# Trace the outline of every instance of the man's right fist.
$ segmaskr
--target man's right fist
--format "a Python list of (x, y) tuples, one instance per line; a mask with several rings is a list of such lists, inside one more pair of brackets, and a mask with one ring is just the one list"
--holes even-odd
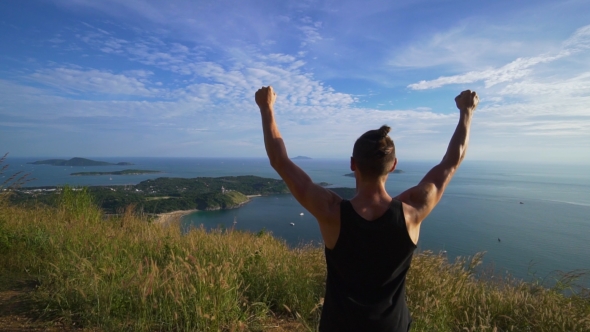
[(475, 110), (479, 102), (479, 98), (476, 92), (469, 90), (465, 90), (458, 95), (455, 99), (456, 105), (459, 110), (471, 112)]
[(273, 106), (275, 102), (276, 98), (276, 94), (273, 89), (271, 85), (267, 87), (263, 87), (256, 92), (255, 95), (255, 100), (257, 104), (261, 110), (266, 109), (271, 109)]

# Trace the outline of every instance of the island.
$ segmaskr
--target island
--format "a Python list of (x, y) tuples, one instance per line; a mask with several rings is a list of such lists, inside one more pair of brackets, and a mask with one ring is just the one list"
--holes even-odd
[(312, 158), (305, 156), (298, 156), (290, 159), (294, 160), (311, 160)]
[(92, 160), (84, 158), (75, 157), (68, 160), (64, 159), (53, 159), (43, 160), (32, 162), (26, 164), (42, 165), (63, 166), (110, 166), (114, 165), (116, 166), (133, 165), (133, 163), (126, 162), (112, 163)]
[[(91, 186), (86, 189), (105, 213), (112, 214), (123, 213), (130, 205), (137, 213), (158, 214), (179, 211), (199, 210), (206, 211), (237, 208), (249, 202), (252, 197), (290, 193), (283, 180), (247, 175), (241, 176), (183, 178), (162, 177), (143, 181), (135, 185), (125, 185)], [(43, 187), (25, 187), (14, 190), (9, 199), (14, 203), (24, 205), (41, 203), (53, 206), (60, 200), (56, 199), (61, 187), (49, 186)], [(343, 198), (352, 198), (355, 193), (355, 188), (329, 188)]]
[(114, 175), (138, 175), (147, 174), (162, 173), (161, 171), (149, 170), (126, 169), (126, 170), (119, 171), (103, 172), (77, 172), (69, 174), (72, 176), (91, 176)]
[[(392, 172), (392, 173), (396, 174), (403, 173), (405, 172), (403, 170), (399, 170), (397, 169)], [(351, 177), (355, 178), (355, 174), (353, 173), (346, 173), (348, 174), (344, 174), (344, 176)]]

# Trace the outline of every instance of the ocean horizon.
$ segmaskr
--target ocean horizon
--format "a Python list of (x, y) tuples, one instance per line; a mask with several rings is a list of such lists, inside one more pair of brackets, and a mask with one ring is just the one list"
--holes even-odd
[[(444, 251), (451, 261), (457, 256), (466, 257), (485, 251), (484, 268), (496, 274), (508, 274), (527, 280), (543, 280), (550, 284), (558, 271), (590, 270), (590, 261), (586, 258), (590, 250), (590, 242), (586, 241), (590, 233), (590, 177), (584, 165), (486, 162), (466, 160), (460, 167), (439, 204), (422, 224), (418, 250)], [(80, 186), (136, 184), (144, 180), (162, 177), (181, 177), (185, 178), (251, 175), (273, 178), (279, 178), (265, 158), (147, 158), (129, 157), (89, 158), (109, 162), (131, 162), (135, 165), (120, 166), (71, 167), (26, 164), (43, 158), (36, 157), (18, 158), (9, 156), (4, 164), (11, 164), (4, 177), (18, 171), (28, 172), (33, 180), (25, 185), (30, 187), (71, 185)], [(304, 243), (322, 244), (316, 220), (289, 194), (258, 197), (239, 209), (216, 211), (198, 211), (182, 218), (181, 227), (186, 230), (192, 227), (231, 228), (255, 232), (263, 230), (270, 232), (294, 246)], [(350, 172), (348, 159), (312, 159), (294, 161), (317, 182), (328, 182), (334, 187), (355, 187), (354, 179), (343, 175)], [(400, 161), (397, 168), (405, 172), (390, 175), (386, 188), (392, 197), (417, 184), (436, 161)], [(130, 168), (163, 171), (157, 174), (106, 176), (70, 176), (72, 172), (124, 170)], [(588, 285), (588, 280), (581, 282)]]

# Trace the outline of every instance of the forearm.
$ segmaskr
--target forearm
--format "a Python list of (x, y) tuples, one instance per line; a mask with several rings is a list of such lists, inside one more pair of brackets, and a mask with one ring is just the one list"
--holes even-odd
[(452, 137), (448, 146), (447, 151), (443, 159), (443, 163), (453, 167), (458, 167), (464, 158), (468, 147), (472, 113), (462, 111), (460, 114), (460, 118), (454, 133)]
[(274, 113), (271, 108), (270, 110), (264, 110), (261, 112), (262, 118), (262, 124), (264, 137), (264, 141), (267, 154), (270, 162), (274, 169), (284, 160), (288, 158), (286, 148), (277, 125), (274, 118)]

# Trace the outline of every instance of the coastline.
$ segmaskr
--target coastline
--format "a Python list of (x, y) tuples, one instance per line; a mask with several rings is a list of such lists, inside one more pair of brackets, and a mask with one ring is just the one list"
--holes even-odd
[[(197, 209), (193, 209), (189, 210), (179, 210), (163, 213), (157, 214), (155, 219), (154, 219), (153, 223), (157, 224), (166, 225), (173, 222), (178, 221), (183, 217), (190, 214), (194, 212), (201, 211)], [(227, 208), (223, 209), (235, 209), (240, 207), (250, 202), (253, 198), (257, 197), (261, 197), (263, 195), (257, 194), (255, 195), (246, 195), (248, 199), (245, 201), (237, 205)], [(210, 210), (202, 210), (204, 211), (221, 210), (219, 209), (212, 209)]]
[(194, 209), (190, 209), (192, 210), (180, 210), (169, 212), (157, 214), (157, 218), (155, 219), (154, 219), (153, 223), (157, 224), (166, 225), (172, 222), (180, 220), (183, 216), (184, 216), (200, 210)]

